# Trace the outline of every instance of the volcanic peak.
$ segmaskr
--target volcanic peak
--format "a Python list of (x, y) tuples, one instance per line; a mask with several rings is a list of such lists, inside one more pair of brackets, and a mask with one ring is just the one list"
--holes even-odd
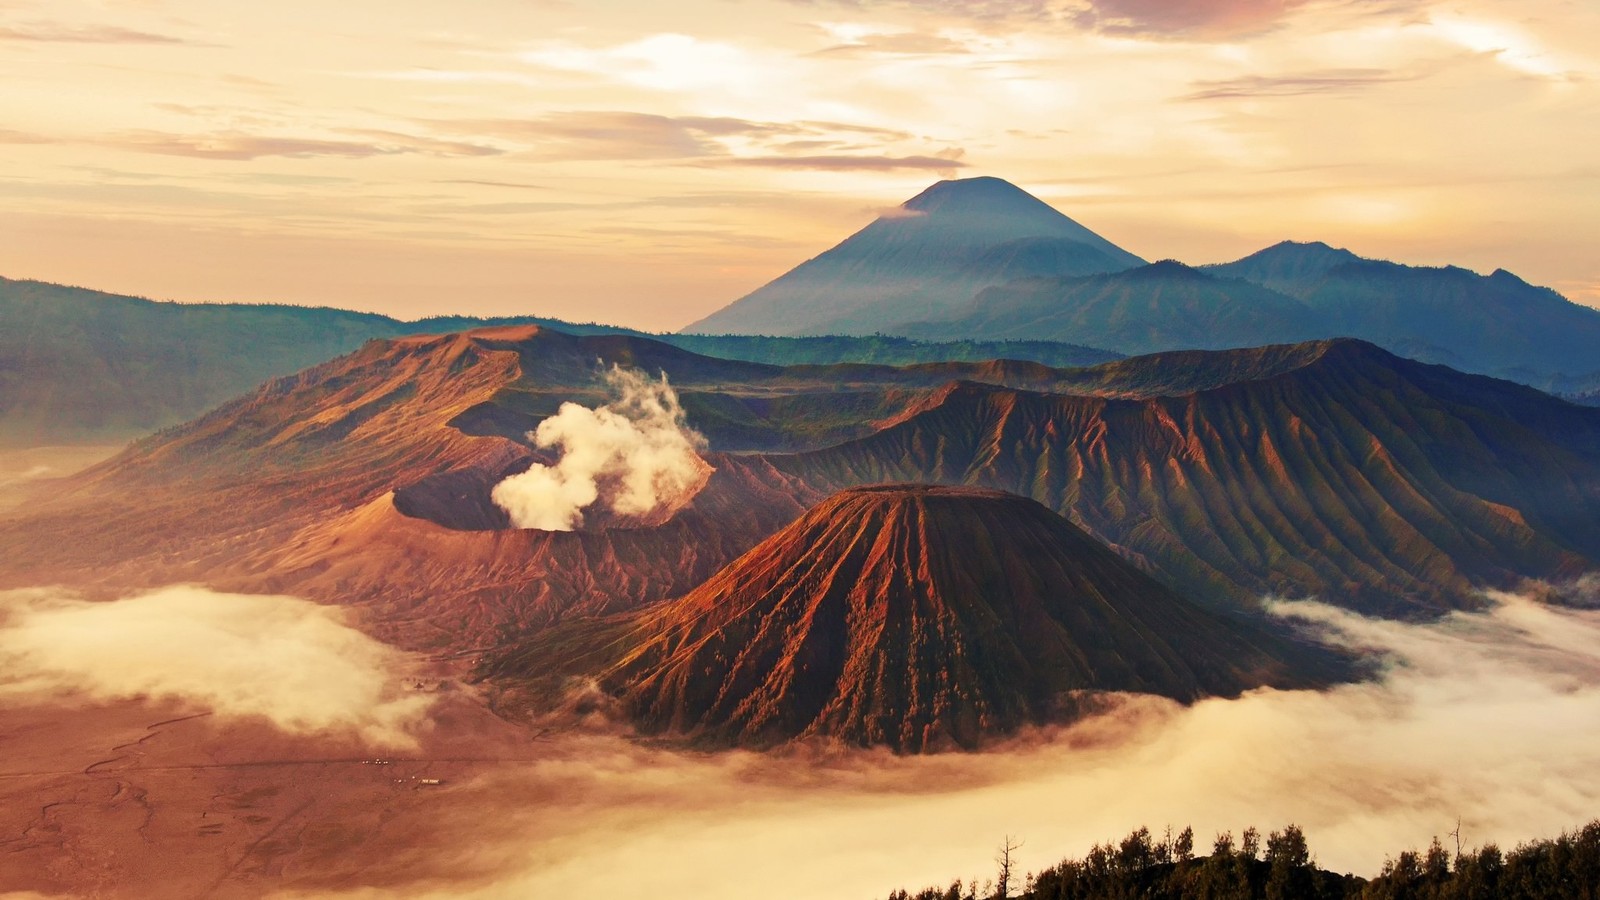
[(1317, 652), (1194, 607), (1037, 501), (1004, 492), (956, 486), (891, 484), (838, 491), (684, 597), (639, 615), (605, 653), (583, 648), (590, 672), (570, 666), (572, 637), (556, 634), (497, 666), (500, 674), (556, 666), (571, 674), (593, 674), (645, 732), (675, 734), (706, 745), (769, 746), (796, 738), (819, 738), (912, 752), (978, 745), (1019, 727), (1080, 716), (1103, 691), (1161, 694), (1185, 702), (1209, 695), (1233, 695), (1255, 686), (1323, 683), (1334, 669)]

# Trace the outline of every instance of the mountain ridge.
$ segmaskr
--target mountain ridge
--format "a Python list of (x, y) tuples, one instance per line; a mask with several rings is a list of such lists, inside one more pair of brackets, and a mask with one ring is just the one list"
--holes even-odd
[[(191, 419), (268, 381), (355, 351), (367, 340), (442, 333), (491, 324), (538, 324), (578, 334), (648, 335), (633, 329), (532, 316), (486, 319), (441, 315), (411, 321), (329, 307), (307, 307), (276, 304), (190, 304), (167, 302), (41, 282), (0, 278), (0, 446), (123, 441)], [(1041, 341), (927, 343), (892, 337), (819, 337), (800, 339), (659, 334), (656, 338), (709, 356), (771, 362), (903, 362), (1019, 356), (1056, 364), (1087, 364), (1118, 358), (1120, 354)]]
[[(1047, 204), (996, 178), (941, 182), (830, 249), (691, 326), (713, 330), (802, 334), (828, 329), (914, 336), (923, 340), (1045, 338), (1090, 345), (1132, 355), (1179, 349), (1221, 349), (1345, 336), (1369, 340), (1397, 353), (1576, 396), (1595, 390), (1600, 377), (1600, 312), (1528, 283), (1502, 268), (1484, 276), (1456, 266), (1418, 267), (1365, 258), (1320, 241), (1282, 241), (1234, 261), (1191, 268), (1167, 259), (1150, 265), (1129, 254), (1111, 254), (1099, 237), (1062, 215), (1060, 237), (1018, 234), (1035, 226)], [(952, 185), (970, 185), (973, 203), (946, 202)], [(946, 216), (933, 236), (917, 234), (918, 222)], [(1010, 233), (991, 223), (996, 215), (1016, 219)]]

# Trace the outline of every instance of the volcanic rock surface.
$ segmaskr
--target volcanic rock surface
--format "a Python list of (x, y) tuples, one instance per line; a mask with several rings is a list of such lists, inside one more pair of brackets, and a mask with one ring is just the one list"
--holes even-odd
[(615, 640), (591, 626), (579, 638), (560, 629), (491, 665), (492, 674), (516, 677), (605, 666), (598, 678), (645, 731), (681, 734), (710, 745), (766, 746), (795, 738), (820, 737), (911, 752), (972, 746), (1025, 725), (1070, 718), (1102, 691), (1148, 692), (1186, 701), (1268, 685), (1287, 687), (1324, 683), (1342, 670), (1327, 652), (1204, 611), (1181, 598), (1038, 502), (1004, 492), (958, 487), (901, 484), (860, 487), (833, 495), (684, 597), (642, 614)]

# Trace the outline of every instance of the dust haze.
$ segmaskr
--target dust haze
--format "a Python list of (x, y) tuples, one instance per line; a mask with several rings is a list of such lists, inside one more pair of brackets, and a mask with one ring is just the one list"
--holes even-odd
[(674, 511), (692, 498), (710, 468), (696, 452), (705, 446), (705, 439), (687, 426), (679, 398), (663, 374), (658, 382), (638, 372), (613, 366), (604, 379), (619, 398), (594, 410), (569, 401), (529, 435), (538, 447), (559, 450), (560, 458), (554, 465), (538, 464), (497, 484), (492, 493), (493, 501), (507, 511), (515, 528), (568, 532), (583, 525), (585, 509), (597, 504), (619, 515), (643, 517), (661, 510)]
[(92, 602), (65, 590), (40, 589), (0, 592), (0, 700), (9, 703), (93, 702), (134, 698), (170, 700), (222, 717), (261, 717), (288, 734), (351, 736), (371, 745), (402, 748), (415, 746), (414, 730), (424, 724), (430, 697), (403, 692), (400, 683), (406, 656), (342, 623), (338, 611), (291, 597), (218, 593), (198, 587), (174, 586), (106, 602)]
[[(674, 754), (611, 737), (570, 735), (547, 748), (548, 760), (499, 772), (458, 788), (452, 829), (467, 837), (492, 808), (498, 836), (477, 849), (479, 868), (505, 871), (501, 878), (406, 896), (497, 898), (540, 896), (632, 897), (647, 886), (655, 897), (742, 898), (779, 884), (785, 898), (881, 897), (893, 889), (992, 876), (992, 848), (1005, 834), (1025, 838), (1022, 864), (1033, 871), (1138, 827), (1194, 826), (1201, 853), (1218, 831), (1303, 825), (1323, 866), (1371, 876), (1388, 855), (1459, 827), (1468, 846), (1493, 841), (1509, 846), (1589, 821), (1600, 801), (1600, 612), (1548, 606), (1524, 597), (1497, 594), (1490, 612), (1453, 615), (1426, 626), (1373, 620), (1318, 603), (1276, 603), (1274, 612), (1337, 643), (1381, 655), (1381, 679), (1322, 692), (1264, 690), (1187, 707), (1156, 698), (1128, 697), (1113, 715), (1033, 734), (981, 754), (897, 758), (885, 753), (807, 748), (784, 754)], [(359, 891), (284, 896), (399, 896)]]

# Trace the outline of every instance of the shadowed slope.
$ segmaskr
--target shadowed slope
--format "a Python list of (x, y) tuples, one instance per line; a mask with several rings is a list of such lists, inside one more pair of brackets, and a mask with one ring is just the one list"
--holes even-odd
[(1132, 354), (1184, 349), (1219, 349), (1254, 346), (1332, 336), (1300, 301), (1249, 282), (1214, 276), (1171, 260), (1124, 271), (1080, 277), (1031, 278), (989, 288), (976, 295), (959, 316), (945, 321), (921, 321), (888, 330), (923, 337), (962, 335), (991, 339), (1023, 337), (1078, 341), (1092, 335), (1100, 346)]
[[(908, 751), (977, 746), (983, 739), (1084, 711), (1085, 691), (1133, 691), (1190, 701), (1206, 695), (1232, 695), (1260, 685), (1296, 686), (1323, 682), (1341, 669), (1323, 652), (1209, 614), (1183, 600), (1037, 502), (1001, 492), (921, 485), (882, 485), (847, 490), (829, 498), (684, 597), (645, 615), (635, 629), (589, 660), (622, 654), (600, 677), (645, 731), (684, 733), (708, 743), (764, 746), (799, 737), (821, 736)], [(501, 676), (550, 664), (548, 645), (536, 644), (493, 668)]]
[(1595, 565), (1600, 553), (1600, 414), (1521, 386), (1403, 360), (1359, 341), (1312, 344), (1298, 367), (1188, 395), (1131, 400), (1051, 395), (959, 384), (915, 414), (867, 438), (824, 450), (774, 459), (775, 465), (822, 489), (879, 481), (921, 479), (1002, 489), (1034, 497), (1141, 561), (1166, 581), (1195, 598), (1321, 594), (1327, 601), (1395, 614), (1469, 603), (1475, 584), (1513, 585), (1520, 577), (1569, 578)]

